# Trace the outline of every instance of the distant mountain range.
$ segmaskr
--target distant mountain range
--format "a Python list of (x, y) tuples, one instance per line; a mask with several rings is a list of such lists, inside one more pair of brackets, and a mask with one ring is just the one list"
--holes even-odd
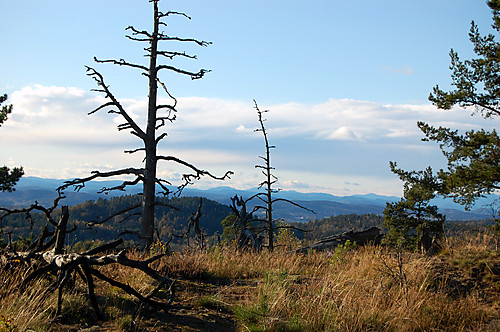
[[(373, 194), (345, 196), (336, 196), (324, 193), (302, 193), (295, 191), (281, 191), (275, 196), (290, 200), (317, 212), (315, 214), (283, 202), (277, 203), (275, 207), (275, 215), (290, 221), (305, 221), (313, 219), (317, 219), (344, 214), (382, 214), (386, 203), (398, 201), (400, 197), (379, 195)], [(36, 201), (45, 206), (51, 205), (53, 201), (57, 196), (55, 189), (62, 184), (64, 180), (38, 178), (34, 177), (22, 177), (16, 187), (16, 191), (11, 193), (0, 193), (0, 206), (9, 207), (17, 207), (28, 206)], [(449, 220), (481, 220), (493, 217), (488, 209), (482, 207), (500, 198), (496, 194), (487, 198), (481, 199), (475, 204), (476, 208), (469, 212), (464, 211), (463, 207), (455, 203), (450, 199), (438, 199), (432, 203), (439, 206), (442, 213), (446, 214)], [(136, 194), (142, 190), (139, 186), (133, 187), (126, 192), (116, 191), (106, 195), (96, 193), (103, 187), (111, 187), (121, 183), (120, 181), (95, 181), (89, 183), (77, 193), (69, 189), (65, 191), (66, 197), (62, 203), (71, 206), (90, 200), (128, 194)], [(183, 192), (183, 196), (198, 196), (213, 200), (223, 204), (230, 205), (230, 198), (236, 195), (247, 198), (257, 193), (257, 189), (240, 190), (225, 186), (204, 190), (188, 187)]]

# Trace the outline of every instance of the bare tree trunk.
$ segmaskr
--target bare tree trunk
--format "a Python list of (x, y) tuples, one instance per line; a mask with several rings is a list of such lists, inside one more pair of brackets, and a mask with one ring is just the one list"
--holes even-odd
[(272, 200), (271, 173), (271, 169), (269, 145), (267, 139), (266, 135), (266, 142), (267, 164), (267, 194), (266, 192), (267, 200), (267, 205), (266, 214), (268, 233), (268, 242), (269, 240), (268, 247), (269, 251), (274, 251), (274, 231), (275, 231), (274, 227), (272, 209)]
[[(266, 163), (263, 165), (256, 165), (255, 167), (264, 170), (261, 172), (265, 175), (265, 180), (259, 184), (259, 188), (265, 188), (265, 192), (257, 194), (253, 197), (258, 197), (266, 203), (266, 206), (258, 206), (257, 209), (263, 209), (266, 213), (263, 229), (267, 231), (268, 235), (268, 247), (269, 251), (274, 251), (274, 232), (279, 228), (284, 228), (282, 227), (275, 227), (273, 216), (273, 209), (272, 204), (278, 201), (286, 202), (313, 213), (315, 212), (289, 200), (280, 198), (273, 199), (273, 193), (280, 191), (272, 187), (279, 179), (271, 173), (275, 169), (271, 165), (271, 155), (270, 150), (277, 147), (270, 145), (268, 140), (267, 131), (264, 125), (263, 113), (268, 112), (268, 110), (262, 111), (259, 108), (256, 101), (254, 99), (254, 107), (257, 111), (260, 128), (256, 129), (257, 132), (262, 132), (265, 142), (266, 153), (265, 157), (259, 156)], [(260, 196), (266, 197), (265, 199), (261, 197)]]
[(54, 250), (54, 254), (59, 255), (64, 253), (64, 246), (66, 233), (67, 229), (67, 225), (69, 218), (69, 213), (68, 206), (62, 206), (61, 213), (61, 217), (58, 226), (57, 225), (56, 244)]
[(156, 65), (157, 55), (159, 19), (157, 2), (155, 0), (154, 5), (154, 29), (150, 43), (151, 47), (149, 69), (149, 85), (148, 108), (148, 116), (147, 121), (146, 136), (144, 140), (146, 157), (144, 174), (141, 222), (141, 246), (143, 250), (147, 250), (153, 243), (154, 230), (155, 226), (154, 220), (155, 218), (155, 195), (156, 173), (157, 162), (156, 151), (156, 129), (157, 107), (157, 70)]

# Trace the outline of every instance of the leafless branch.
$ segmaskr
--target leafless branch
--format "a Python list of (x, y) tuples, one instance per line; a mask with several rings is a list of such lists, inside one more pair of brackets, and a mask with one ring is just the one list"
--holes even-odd
[[(71, 186), (74, 186), (76, 191), (79, 191), (84, 188), (86, 183), (97, 178), (105, 178), (120, 175), (135, 175), (139, 177), (143, 175), (144, 169), (130, 168), (123, 169), (107, 172), (93, 171), (91, 176), (84, 178), (78, 178), (69, 181), (65, 181), (64, 184), (56, 189), (59, 192)], [(110, 191), (104, 188), (99, 192), (101, 193), (105, 191)], [(122, 187), (124, 188), (129, 184), (126, 184)], [(128, 182), (127, 180), (123, 183)]]
[[(191, 59), (197, 59), (197, 56), (195, 55), (190, 55), (184, 52), (165, 51), (157, 51), (157, 55), (161, 55), (172, 60), (175, 57), (180, 56), (178, 57), (183, 57)], [(144, 49), (147, 51), (148, 51), (152, 50), (149, 48)]]
[(157, 137), (155, 141), (155, 142), (157, 146), (159, 142), (163, 139), (169, 135), (166, 133), (162, 133), (161, 135)]
[[(133, 205), (112, 214), (108, 216), (104, 219), (97, 221), (98, 220), (87, 222), (86, 225), (90, 228), (95, 225), (99, 225), (104, 223), (116, 217), (125, 213), (141, 207), (141, 203), (140, 203)], [(127, 215), (122, 221), (123, 221), (127, 219), (132, 215)]]
[[(104, 108), (109, 107), (115, 106), (116, 105), (112, 102), (108, 102), (98, 107), (90, 112), (86, 113), (89, 115), (91, 115), (95, 113)], [(106, 91), (100, 90), (98, 91), (100, 92), (104, 92)]]
[(166, 16), (175, 15), (183, 16), (190, 20), (191, 20), (191, 17), (186, 14), (182, 12), (173, 11), (169, 11), (165, 13), (159, 12), (159, 18), (168, 17)]
[(212, 42), (205, 41), (192, 38), (182, 38), (173, 36), (169, 36), (159, 32), (158, 36), (158, 40), (165, 41), (171, 41), (188, 42), (192, 42), (198, 44), (199, 46), (206, 47), (212, 44)]
[(193, 170), (196, 173), (187, 173), (182, 175), (182, 179), (185, 180), (183, 184), (177, 186), (177, 190), (174, 195), (179, 195), (182, 193), (183, 189), (187, 187), (188, 185), (192, 185), (194, 180), (200, 180), (202, 176), (207, 176), (212, 178), (216, 180), (224, 180), (230, 178), (230, 176), (234, 174), (232, 171), (228, 171), (221, 177), (216, 176), (207, 171), (198, 169), (193, 165), (179, 159), (175, 157), (171, 157), (158, 156), (158, 160), (173, 161), (177, 163), (185, 166)]
[(158, 78), (157, 77), (157, 82), (162, 86), (165, 92), (170, 98), (174, 100), (174, 104), (173, 106), (169, 105), (161, 105), (157, 106), (157, 109), (162, 108), (170, 108), (172, 111), (176, 112), (175, 106), (176, 108), (177, 104), (177, 100), (168, 90), (165, 84)]
[(8, 216), (13, 214), (24, 213), (26, 214), (27, 218), (31, 220), (31, 211), (39, 211), (43, 213), (45, 217), (47, 222), (57, 227), (58, 223), (53, 219), (52, 214), (58, 206), (60, 200), (66, 198), (66, 197), (62, 191), (59, 191), (58, 197), (54, 199), (52, 206), (48, 208), (41, 206), (36, 200), (31, 206), (27, 208), (17, 209), (11, 209), (0, 207), (0, 211), (6, 212), (0, 216), (0, 222), (4, 218)]
[(210, 70), (202, 69), (198, 72), (196, 73), (183, 70), (173, 66), (165, 65), (161, 65), (157, 67), (158, 72), (159, 71), (164, 69), (173, 71), (178, 73), (183, 74), (190, 76), (193, 80), (197, 79), (201, 79), (205, 74), (205, 73), (210, 72)]
[(145, 151), (145, 148), (136, 148), (138, 149), (129, 150), (125, 150), (124, 153), (132, 154), (140, 151)]
[(287, 199), (281, 198), (276, 198), (278, 199), (273, 199), (272, 202), (273, 203), (280, 201), (286, 202), (300, 208), (308, 211), (315, 214), (317, 213), (311, 209), (305, 207), (299, 204)]
[(198, 168), (191, 164), (176, 157), (172, 156), (158, 156), (157, 158), (158, 160), (171, 161), (184, 166), (194, 171), (196, 173), (194, 174), (184, 174), (186, 175), (182, 176), (190, 182), (190, 180), (188, 179), (194, 178), (198, 179), (202, 176), (208, 176), (214, 179), (219, 180), (224, 180), (228, 178), (230, 178), (230, 176), (234, 174), (232, 171), (227, 171), (224, 176), (220, 177), (218, 177), (214, 175), (207, 171), (198, 169)]
[(152, 38), (152, 35), (146, 31), (142, 30), (142, 31), (137, 30), (136, 28), (132, 26), (128, 26), (125, 30), (130, 30), (132, 31), (132, 35), (144, 35), (150, 39)]
[(128, 62), (123, 59), (118, 60), (112, 59), (101, 60), (94, 57), (94, 61), (98, 63), (110, 63), (121, 66), (126, 66), (134, 68), (140, 69), (146, 72), (149, 72), (149, 70), (146, 66), (130, 63)]
[(128, 114), (123, 107), (115, 97), (110, 91), (108, 87), (105, 83), (102, 75), (94, 69), (88, 66), (87, 67), (87, 75), (93, 78), (102, 89), (98, 91), (105, 93), (106, 97), (112, 101), (102, 105), (95, 110), (89, 113), (89, 115), (105, 107), (115, 106), (119, 111), (120, 114), (131, 127), (135, 131), (131, 132), (143, 140), (146, 138), (146, 134), (144, 132)]
[(163, 179), (156, 178), (156, 184), (157, 184), (162, 188), (163, 192), (162, 194), (165, 196), (170, 194), (171, 191), (170, 190), (166, 185), (172, 185), (171, 183)]

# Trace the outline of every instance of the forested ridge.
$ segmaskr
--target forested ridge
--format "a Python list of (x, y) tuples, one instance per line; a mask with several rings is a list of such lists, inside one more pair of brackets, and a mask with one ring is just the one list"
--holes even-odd
[[(69, 207), (70, 224), (77, 226), (76, 230), (69, 235), (70, 244), (95, 240), (102, 241), (108, 241), (121, 236), (127, 239), (134, 239), (129, 233), (138, 231), (139, 225), (138, 220), (140, 215), (132, 214), (128, 219), (121, 216), (116, 216), (104, 222), (105, 218), (136, 204), (140, 202), (141, 197), (137, 195), (125, 195), (103, 199), (91, 200)], [(288, 224), (307, 232), (294, 231), (295, 236), (306, 244), (328, 236), (339, 234), (353, 230), (358, 231), (367, 229), (374, 226), (380, 228), (384, 231), (382, 215), (374, 214), (350, 214), (334, 215), (332, 210), (332, 216), (319, 219), (312, 219), (306, 222), (292, 222)], [(171, 206), (157, 206), (157, 215), (158, 230), (161, 240), (167, 242), (174, 234), (179, 236), (187, 232), (189, 219), (197, 210), (200, 197), (180, 197), (159, 200)], [(24, 238), (39, 234), (46, 223), (45, 218), (42, 213), (30, 213), (29, 219), (25, 214), (14, 214), (2, 219), (3, 233), (3, 241), (7, 243), (7, 235), (10, 231), (14, 240), (20, 236)], [(203, 198), (200, 222), (200, 227), (208, 237), (223, 233), (222, 221), (231, 213), (230, 207), (208, 199)], [(447, 221), (444, 226), (448, 233), (457, 234), (466, 231), (480, 231), (492, 224), (493, 220), (475, 221)], [(173, 243), (181, 242), (174, 236)]]
[[(70, 236), (70, 243), (93, 240), (107, 241), (119, 237), (122, 232), (137, 232), (139, 227), (138, 220), (140, 216), (132, 213), (130, 217), (125, 219), (123, 215), (116, 216), (103, 223), (105, 218), (136, 204), (140, 203), (141, 195), (125, 195), (106, 199), (91, 200), (69, 208), (70, 222), (78, 227)], [(181, 198), (158, 199), (162, 202), (171, 206), (157, 206), (157, 216), (158, 230), (161, 238), (166, 241), (172, 234), (181, 235), (187, 231), (189, 218), (197, 211), (200, 198), (196, 197), (179, 197)], [(31, 213), (31, 220), (26, 218), (25, 214), (14, 214), (3, 219), (3, 230), (5, 234), (12, 231), (15, 238), (19, 236), (28, 237), (32, 234), (39, 234), (42, 228), (46, 223), (44, 216), (40, 213)], [(230, 213), (230, 208), (211, 200), (203, 199), (202, 214), (200, 221), (201, 228), (209, 235), (217, 233), (222, 234), (222, 228), (221, 221)], [(131, 236), (125, 234), (125, 239)]]

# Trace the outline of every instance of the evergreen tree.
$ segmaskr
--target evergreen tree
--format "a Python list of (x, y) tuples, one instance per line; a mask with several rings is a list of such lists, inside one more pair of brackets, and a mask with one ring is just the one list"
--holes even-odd
[(238, 232), (236, 223), (237, 217), (234, 213), (229, 213), (227, 216), (221, 223), (223, 227), (222, 239), (224, 244), (227, 244), (236, 243), (238, 236)]
[[(5, 191), (11, 192), (15, 190), (14, 186), (20, 178), (24, 173), (22, 167), (18, 168), (9, 169), (8, 167), (4, 166), (0, 168), (0, 191), (4, 192)], [(7, 120), (8, 116), (12, 111), (13, 105), (7, 105), (1, 106), (7, 99), (7, 95), (5, 94), (0, 97), (0, 126)]]
[[(471, 130), (462, 134), (455, 130), (442, 127), (436, 128), (420, 121), (418, 125), (425, 135), (424, 140), (437, 142), (448, 160), (448, 168), (437, 173), (442, 182), (441, 193), (454, 198), (458, 202), (469, 208), (477, 198), (494, 192), (500, 189), (500, 138), (495, 129), (490, 132), (483, 130)], [(476, 24), (472, 22), (469, 36), (474, 48), (477, 58), (462, 61), (456, 51), (450, 50), (453, 90), (447, 92), (442, 90), (437, 85), (429, 97), (430, 101), (440, 109), (450, 109), (456, 105), (480, 114), (485, 118), (494, 118), (500, 116), (500, 44), (495, 38), (495, 34), (481, 35)], [(488, 1), (488, 6), (493, 10), (493, 28), (496, 35), (500, 30), (500, 0)]]
[(442, 214), (438, 213), (438, 206), (430, 205), (430, 201), (435, 197), (440, 185), (438, 179), (434, 176), (430, 167), (423, 171), (413, 171), (409, 172), (396, 168), (396, 164), (391, 162), (391, 171), (399, 176), (404, 183), (404, 196), (399, 202), (391, 203), (387, 203), (384, 212), (384, 226), (390, 230), (385, 239), (386, 243), (405, 249), (413, 250), (417, 248), (425, 252), (427, 252), (437, 245), (437, 241), (443, 235), (443, 225), (445, 218)]

